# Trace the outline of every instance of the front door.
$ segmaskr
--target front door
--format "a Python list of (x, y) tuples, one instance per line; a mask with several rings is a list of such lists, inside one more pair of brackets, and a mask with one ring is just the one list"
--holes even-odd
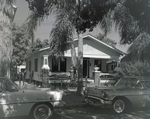
[(87, 77), (85, 76), (89, 77), (89, 59), (85, 58), (83, 60), (83, 77)]

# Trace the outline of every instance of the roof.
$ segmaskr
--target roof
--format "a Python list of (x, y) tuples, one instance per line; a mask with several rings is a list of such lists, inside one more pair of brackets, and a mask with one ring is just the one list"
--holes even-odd
[[(83, 36), (83, 39), (88, 38), (92, 39), (106, 46), (107, 47), (108, 47), (116, 51), (117, 52), (118, 52), (123, 55), (127, 54), (113, 46), (110, 45), (98, 39), (90, 34), (87, 35)], [(75, 38), (74, 41), (78, 40), (78, 38)]]
[[(100, 43), (113, 50), (117, 52), (121, 55), (124, 55), (127, 54), (123, 52), (115, 47), (108, 44), (98, 39), (90, 34), (83, 36), (83, 39), (87, 38), (92, 39)], [(27, 58), (32, 54), (34, 54), (38, 52), (44, 51), (50, 49), (50, 47), (44, 47), (46, 48), (42, 48), (28, 55), (27, 55), (26, 59)], [(74, 41), (77, 41), (78, 39), (79, 38), (75, 38)]]

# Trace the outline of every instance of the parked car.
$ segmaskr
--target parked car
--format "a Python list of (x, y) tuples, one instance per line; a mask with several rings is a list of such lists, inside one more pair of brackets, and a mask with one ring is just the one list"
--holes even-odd
[(150, 79), (148, 78), (140, 77), (142, 78), (130, 77), (122, 77), (124, 78), (120, 78), (113, 86), (107, 87), (101, 87), (103, 86), (97, 87), (89, 87), (85, 88), (84, 97), (85, 95), (85, 101), (90, 104), (92, 105), (104, 107), (112, 107), (113, 111), (117, 113), (121, 113), (123, 112), (132, 106), (137, 107), (146, 107), (150, 106)]
[(34, 90), (24, 89), (19, 89), (18, 86), (9, 79), (7, 78), (0, 78), (0, 118), (11, 117), (28, 116), (28, 115), (32, 117), (32, 119), (49, 119), (52, 115), (54, 106), (58, 105), (61, 101), (63, 93), (62, 91), (57, 91), (51, 90), (47, 88), (43, 89), (39, 89), (39, 88)]

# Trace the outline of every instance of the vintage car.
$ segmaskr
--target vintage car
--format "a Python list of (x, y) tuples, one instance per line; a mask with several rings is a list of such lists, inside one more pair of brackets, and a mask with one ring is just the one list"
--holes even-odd
[(52, 116), (53, 112), (53, 108), (60, 103), (62, 98), (63, 92), (58, 90), (57, 91), (48, 89), (48, 88), (40, 88), (33, 90), (26, 89), (22, 89), (18, 88), (18, 86), (9, 79), (7, 78), (0, 78), (0, 118), (12, 117), (27, 116), (32, 117), (32, 119), (48, 119)]
[(128, 109), (132, 104), (132, 107), (146, 107), (150, 106), (150, 80), (147, 76), (146, 78), (144, 77), (137, 78), (133, 77), (123, 77), (118, 80), (115, 85), (108, 87), (104, 86), (106, 87), (98, 86), (100, 87), (86, 87), (84, 92), (85, 100), (88, 103), (92, 105), (104, 107), (112, 107), (113, 111), (117, 113), (121, 113)]

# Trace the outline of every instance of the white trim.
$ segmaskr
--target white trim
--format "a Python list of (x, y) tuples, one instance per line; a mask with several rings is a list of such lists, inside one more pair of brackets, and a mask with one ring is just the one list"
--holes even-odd
[[(83, 53), (83, 57), (86, 58), (86, 57), (89, 58), (95, 58), (106, 59), (110, 59), (113, 58), (107, 55), (89, 55), (85, 54), (85, 56)], [(64, 54), (65, 57), (71, 57), (71, 54)]]
[(39, 50), (40, 51), (46, 50), (51, 48), (50, 47), (46, 47)]

